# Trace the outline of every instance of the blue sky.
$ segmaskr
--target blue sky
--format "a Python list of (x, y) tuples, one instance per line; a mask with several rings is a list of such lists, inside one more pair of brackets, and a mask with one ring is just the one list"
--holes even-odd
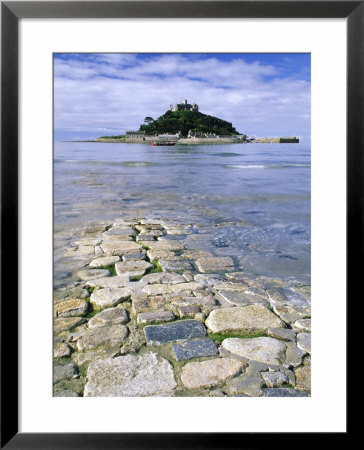
[(127, 130), (138, 129), (146, 116), (157, 118), (168, 110), (170, 104), (178, 103), (187, 98), (190, 103), (197, 103), (201, 112), (232, 122), (237, 130), (250, 136), (288, 136), (295, 135), (307, 142), (310, 138), (310, 109), (311, 71), (309, 54), (109, 54), (54, 54), (54, 123), (55, 139), (90, 139), (103, 135), (123, 134)]

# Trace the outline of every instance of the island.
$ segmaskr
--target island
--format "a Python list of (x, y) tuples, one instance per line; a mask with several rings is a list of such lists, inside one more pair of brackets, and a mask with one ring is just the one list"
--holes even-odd
[(184, 102), (178, 103), (174, 106), (171, 104), (169, 110), (155, 120), (149, 116), (145, 117), (144, 124), (140, 125), (139, 130), (130, 130), (126, 131), (125, 135), (109, 136), (102, 136), (96, 139), (96, 142), (111, 142), (144, 143), (159, 145), (168, 144), (172, 145), (177, 144), (210, 144), (233, 143), (298, 143), (299, 139), (294, 136), (290, 137), (249, 137), (245, 134), (238, 132), (231, 123), (222, 119), (209, 115), (200, 112), (197, 103), (189, 104), (186, 98)]

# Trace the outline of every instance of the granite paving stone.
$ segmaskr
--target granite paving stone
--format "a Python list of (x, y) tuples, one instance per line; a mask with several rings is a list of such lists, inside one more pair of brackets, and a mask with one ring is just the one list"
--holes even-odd
[(297, 367), (301, 365), (303, 357), (307, 354), (306, 351), (303, 350), (299, 348), (293, 343), (287, 343), (286, 358), (284, 364), (284, 366), (289, 367)]
[(107, 325), (116, 324), (124, 324), (129, 320), (127, 311), (123, 308), (118, 307), (114, 308), (108, 308), (102, 311), (89, 320), (88, 325), (89, 328), (93, 328), (100, 327)]
[(77, 346), (80, 351), (95, 348), (101, 345), (111, 345), (121, 343), (125, 340), (128, 334), (128, 329), (123, 325), (108, 325), (108, 326), (93, 328), (89, 330), (81, 336), (81, 338), (77, 340)]
[(72, 347), (66, 343), (55, 342), (54, 345), (53, 357), (56, 358), (61, 358), (70, 356), (72, 353)]
[(143, 281), (148, 283), (149, 284), (174, 284), (182, 283), (186, 282), (182, 275), (178, 274), (172, 274), (160, 272), (158, 273), (154, 273), (148, 274), (143, 277)]
[(106, 288), (102, 289), (95, 290), (91, 295), (90, 300), (91, 303), (100, 308), (112, 307), (124, 301), (129, 299), (132, 293), (132, 291), (128, 288)]
[(186, 387), (192, 389), (215, 386), (238, 373), (244, 367), (244, 363), (232, 358), (218, 358), (199, 362), (192, 362), (188, 363), (183, 367), (181, 375), (181, 380)]
[(281, 317), (282, 320), (288, 323), (292, 323), (299, 319), (305, 318), (309, 318), (311, 315), (311, 307), (299, 306), (286, 305), (284, 306), (274, 306), (273, 309), (276, 314)]
[(202, 323), (196, 320), (185, 320), (165, 325), (149, 325), (144, 328), (145, 337), (148, 345), (160, 345), (165, 343), (178, 341), (201, 337), (206, 335), (206, 328)]
[(279, 372), (262, 372), (261, 375), (265, 383), (268, 388), (272, 388), (279, 387), (283, 385), (288, 383), (288, 378), (284, 373), (277, 371)]
[(190, 305), (186, 306), (182, 306), (178, 307), (178, 313), (181, 318), (188, 317), (193, 317), (195, 314), (200, 312), (200, 310), (199, 306), (193, 305)]
[(119, 275), (128, 274), (130, 277), (132, 279), (143, 276), (147, 270), (153, 268), (153, 265), (148, 262), (143, 260), (137, 261), (125, 261), (116, 263), (115, 266), (116, 273)]
[(307, 353), (311, 353), (311, 334), (309, 333), (299, 333), (297, 336), (297, 346), (302, 350), (306, 351)]
[(133, 241), (127, 241), (112, 240), (108, 241), (104, 241), (101, 245), (102, 250), (107, 254), (110, 255), (122, 255), (125, 253), (133, 253), (140, 252), (141, 250), (141, 246)]
[(290, 341), (294, 342), (296, 334), (293, 330), (286, 328), (273, 328), (268, 330), (267, 334), (271, 337), (283, 340), (284, 341)]
[(293, 325), (293, 329), (297, 331), (298, 332), (311, 332), (311, 319), (298, 319), (300, 320), (296, 320)]
[(54, 317), (65, 317), (80, 316), (86, 313), (88, 309), (88, 304), (85, 300), (81, 299), (72, 299), (57, 303), (54, 307)]
[(109, 266), (115, 264), (115, 263), (120, 261), (120, 257), (118, 256), (103, 256), (105, 257), (100, 257), (92, 260), (89, 265), (90, 267), (95, 268)]
[(256, 338), (228, 338), (223, 340), (222, 347), (230, 352), (251, 360), (259, 361), (268, 364), (280, 365), (284, 362), (285, 358), (286, 344), (279, 340), (268, 337), (260, 337)]
[(211, 312), (206, 320), (206, 324), (210, 330), (214, 332), (233, 331), (238, 331), (259, 332), (266, 331), (271, 328), (283, 328), (284, 326), (283, 322), (269, 310), (269, 309), (262, 305), (248, 305), (250, 306), (215, 309)]
[(191, 263), (187, 261), (177, 261), (171, 260), (173, 261), (161, 259), (159, 262), (164, 272), (178, 272), (191, 271), (194, 269)]
[(166, 360), (162, 358), (155, 353), (148, 353), (143, 355), (128, 355), (96, 361), (90, 364), (88, 368), (87, 375), (88, 381), (85, 387), (84, 393), (85, 397), (131, 397), (154, 396), (172, 392), (176, 386), (172, 365)]
[(63, 318), (55, 319), (54, 322), (54, 333), (58, 333), (64, 331), (74, 328), (81, 324), (86, 322), (87, 321), (83, 318), (79, 317), (73, 317), (69, 318)]
[(162, 322), (166, 322), (173, 321), (175, 318), (174, 314), (170, 311), (153, 311), (151, 312), (147, 312), (139, 314), (138, 313), (137, 322), (140, 324), (148, 324)]
[(78, 375), (77, 367), (72, 363), (70, 363), (66, 365), (54, 365), (53, 370), (53, 382), (55, 383), (60, 381), (64, 379), (69, 379), (76, 378)]
[(199, 271), (204, 273), (209, 272), (219, 272), (230, 271), (234, 270), (234, 261), (229, 257), (207, 257), (201, 258), (196, 260), (196, 265)]
[(227, 381), (225, 390), (230, 396), (234, 396), (242, 394), (245, 394), (249, 396), (259, 397), (263, 395), (262, 387), (264, 383), (262, 378), (260, 374), (256, 372), (251, 373), (245, 373)]
[(311, 389), (311, 367), (309, 366), (303, 366), (296, 369), (295, 368), (296, 384), (296, 389), (301, 390), (310, 391)]
[(218, 292), (220, 296), (222, 296), (225, 301), (234, 305), (242, 306), (252, 304), (263, 304), (268, 305), (269, 301), (259, 296), (253, 295), (251, 293), (235, 291), (236, 290), (219, 290)]
[(124, 287), (128, 284), (130, 279), (128, 275), (124, 274), (124, 275), (115, 276), (106, 278), (103, 278), (87, 281), (87, 285), (93, 287), (114, 288), (119, 288)]
[(307, 393), (291, 388), (269, 388), (263, 390), (263, 397), (307, 397), (308, 395)]
[(216, 345), (214, 341), (210, 339), (203, 339), (199, 340), (191, 340), (177, 344), (173, 345), (173, 350), (175, 357), (177, 361), (182, 361), (200, 357), (204, 357), (213, 356), (218, 354), (218, 350)]
[(86, 270), (81, 270), (76, 273), (78, 274), (76, 274), (78, 278), (85, 281), (92, 280), (105, 277), (109, 277), (110, 276), (110, 272), (108, 270), (104, 269), (84, 269)]

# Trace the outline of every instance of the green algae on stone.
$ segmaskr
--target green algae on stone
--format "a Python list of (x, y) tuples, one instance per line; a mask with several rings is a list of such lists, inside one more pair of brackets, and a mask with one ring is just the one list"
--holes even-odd
[(231, 338), (249, 338), (266, 337), (267, 335), (266, 333), (262, 332), (241, 333), (237, 332), (222, 332), (218, 333), (212, 333), (207, 336), (216, 342), (221, 343), (224, 339)]

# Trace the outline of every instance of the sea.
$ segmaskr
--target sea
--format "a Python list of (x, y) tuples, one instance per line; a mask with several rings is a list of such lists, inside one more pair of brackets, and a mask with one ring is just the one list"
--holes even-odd
[[(190, 224), (191, 235), (174, 237), (186, 240), (190, 248), (208, 251), (217, 256), (232, 256), (241, 269), (251, 276), (258, 275), (310, 284), (310, 175), (311, 171), (310, 146), (303, 144), (236, 144), (153, 146), (145, 144), (78, 142), (54, 142), (54, 225), (55, 235), (67, 235), (67, 230), (128, 217), (174, 221), (181, 224)], [(55, 260), (55, 274), (58, 264)]]

